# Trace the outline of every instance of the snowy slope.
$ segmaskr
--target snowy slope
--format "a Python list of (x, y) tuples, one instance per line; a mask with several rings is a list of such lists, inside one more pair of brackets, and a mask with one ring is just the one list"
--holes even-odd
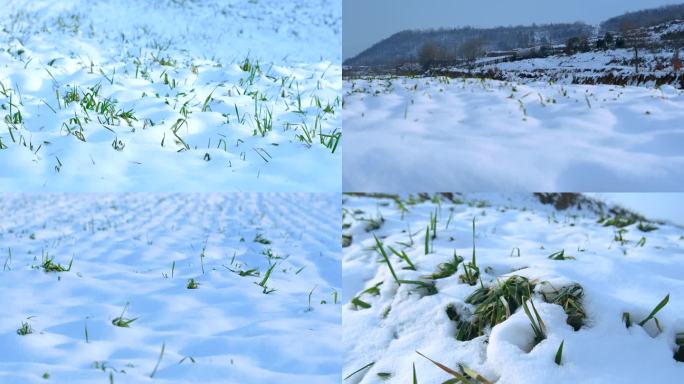
[[(0, 200), (0, 211), (4, 212), (0, 227), (1, 261), (0, 294), (0, 383), (85, 383), (102, 382), (127, 383), (260, 383), (267, 382), (338, 383), (341, 357), (340, 302), (334, 299), (341, 288), (339, 229), (339, 194), (147, 194), (93, 195), (5, 194)], [(44, 257), (66, 268), (73, 259), (69, 272), (43, 271)], [(138, 318), (127, 327), (118, 327), (113, 324), (128, 304), (123, 319)], [(33, 332), (24, 336), (16, 333), (25, 322)], [(200, 284), (196, 289), (187, 289), (189, 278)], [(263, 286), (259, 286), (272, 264), (276, 264)]]
[(343, 187), (345, 191), (425, 191), (457, 190), (464, 191), (557, 190), (606, 191), (664, 191), (681, 190), (681, 182), (684, 178), (684, 93), (669, 86), (659, 88), (552, 84), (543, 82), (521, 83), (470, 79), (388, 77), (344, 81), (344, 118), (347, 134), (344, 155)]
[(495, 78), (521, 82), (551, 81), (564, 84), (595, 84), (637, 85), (649, 87), (665, 84), (669, 84), (677, 88), (681, 89), (684, 80), (680, 72), (675, 73), (672, 65), (672, 61), (675, 51), (671, 49), (639, 50), (638, 73), (635, 64), (634, 51), (630, 49), (615, 49), (604, 51), (595, 51), (570, 55), (559, 55), (540, 58), (534, 58), (495, 64), (488, 64), (478, 67), (474, 72), (492, 74)]
[[(414, 351), (419, 352), (457, 371), (461, 363), (495, 383), (675, 383), (684, 373), (684, 363), (673, 360), (676, 333), (684, 332), (684, 228), (659, 222), (651, 232), (640, 231), (638, 222), (620, 228), (597, 222), (601, 215), (586, 205), (560, 212), (528, 195), (492, 195), (476, 194), (436, 200), (402, 197), (402, 206), (390, 199), (345, 196), (343, 204), (343, 231), (350, 242), (343, 252), (343, 325), (346, 356), (343, 370), (346, 383), (411, 383), (414, 362), (419, 383), (440, 383), (450, 379), (449, 375)], [(472, 286), (459, 280), (472, 256), (473, 240), (482, 284), (490, 287), (513, 276), (521, 276), (537, 283), (532, 295), (534, 304), (546, 327), (546, 338), (532, 348), (534, 334), (522, 307), (492, 328), (486, 326), (482, 335), (467, 341), (456, 340), (459, 323), (451, 319), (447, 309), (451, 306), (462, 320), (470, 320), (476, 305), (466, 303), (465, 299), (480, 288), (479, 280)], [(547, 303), (542, 296), (572, 283), (580, 284), (583, 290), (581, 305), (585, 314), (578, 332), (566, 323), (567, 317), (561, 305)], [(399, 280), (434, 281), (435, 294), (408, 282), (398, 285), (377, 249), (374, 234), (382, 244)], [(464, 258), (455, 274), (435, 280), (425, 277), (440, 270), (440, 264), (452, 261), (455, 253)], [(669, 301), (656, 315), (662, 332), (651, 319), (642, 327), (637, 324), (669, 293)], [(425, 255), (425, 234), (432, 215), (436, 215), (436, 239), (428, 241), (429, 253)], [(406, 254), (416, 270), (408, 270), (409, 264), (391, 252), (389, 247)], [(561, 249), (572, 259), (552, 260), (547, 257)], [(553, 362), (561, 340), (564, 344), (560, 366)], [(629, 312), (634, 324), (628, 329), (622, 321), (623, 312)], [(350, 303), (355, 298), (365, 302), (370, 308)], [(472, 224), (475, 218), (474, 241)]]
[(6, 16), (0, 23), (0, 149), (0, 190), (95, 191), (269, 191), (339, 191), (340, 175), (341, 3), (318, 0), (301, 0), (292, 2), (240, 0), (233, 1), (155, 0), (82, 1), (15, 0), (0, 2)]

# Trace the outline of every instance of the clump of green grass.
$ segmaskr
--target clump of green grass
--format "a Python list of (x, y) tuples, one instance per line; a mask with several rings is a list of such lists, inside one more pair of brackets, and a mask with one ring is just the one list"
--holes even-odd
[(30, 334), (34, 332), (32, 328), (28, 322), (22, 322), (21, 327), (17, 329), (16, 333), (22, 336)]
[(257, 233), (254, 240), (253, 240), (254, 242), (266, 245), (271, 244), (271, 240), (268, 239), (263, 236), (262, 234), (258, 233)]
[(40, 267), (46, 272), (66, 272), (70, 271), (73, 261), (73, 257), (66, 268), (60, 264), (54, 262), (54, 257), (51, 257), (45, 252), (42, 258), (42, 262)]
[(384, 218), (380, 214), (378, 217), (374, 218), (367, 219), (367, 223), (364, 229), (367, 232), (371, 232), (376, 230), (380, 228), (384, 222)]
[(614, 226), (618, 228), (622, 228), (634, 224), (637, 220), (637, 218), (633, 216), (624, 217), (619, 215), (617, 215), (611, 218), (607, 218), (599, 221), (599, 223), (603, 222), (603, 226)]
[(194, 278), (190, 278), (187, 283), (186, 288), (189, 289), (198, 289), (199, 285), (199, 284)]
[(677, 336), (676, 337), (675, 342), (678, 347), (678, 348), (673, 357), (676, 361), (683, 362), (684, 362), (684, 332), (680, 332), (675, 335)]
[(623, 228), (618, 228), (614, 233), (614, 237), (613, 241), (619, 242), (620, 244), (624, 245), (624, 244), (629, 241), (622, 236), (627, 232), (627, 229)]
[(350, 234), (342, 234), (342, 247), (348, 247), (352, 244), (353, 238), (354, 237)]
[(548, 256), (548, 259), (555, 260), (570, 260), (575, 259), (575, 257), (567, 255), (565, 255), (564, 250), (564, 249), (556, 252), (555, 252)]
[(463, 262), (463, 257), (458, 255), (454, 252), (453, 260), (449, 262), (441, 263), (437, 266), (438, 270), (431, 274), (423, 277), (424, 278), (433, 280), (446, 278), (452, 276), (457, 272), (459, 264)]
[[(542, 292), (542, 296), (547, 303), (557, 304), (563, 307), (564, 311), (568, 315), (566, 322), (577, 331), (583, 326), (586, 315), (582, 304), (583, 292), (583, 288), (578, 284), (574, 283), (559, 289), (555, 289), (551, 292)], [(547, 282), (543, 282), (540, 284), (548, 284)]]
[(645, 232), (650, 232), (658, 229), (658, 227), (650, 223), (646, 222), (647, 223), (641, 222), (640, 221), (637, 227), (640, 231)]
[(124, 315), (129, 305), (127, 302), (120, 316), (115, 318), (112, 320), (112, 324), (118, 327), (123, 327), (127, 328), (131, 326), (129, 325), (138, 319), (138, 317), (132, 318), (125, 318)]
[(529, 298), (532, 291), (534, 290), (535, 284), (528, 279), (520, 276), (512, 276), (503, 282), (499, 282), (495, 285), (490, 287), (482, 287), (478, 289), (466, 298), (465, 302), (476, 306), (475, 310), (472, 317), (469, 321), (459, 320), (457, 325), (458, 331), (456, 336), (457, 340), (464, 341), (470, 340), (484, 334), (484, 329), (489, 326), (493, 326), (502, 322), (508, 318)]
[[(447, 306), (447, 314), (451, 321), (457, 321), (457, 330), (456, 339), (460, 341), (467, 341), (484, 334), (485, 329), (505, 321), (519, 308), (525, 306), (525, 302), (530, 299), (537, 283), (521, 276), (512, 276), (504, 281), (499, 281), (493, 286), (479, 288), (466, 298), (465, 302), (476, 306), (471, 318), (467, 321), (461, 318), (453, 305)], [(550, 292), (542, 293), (544, 301), (562, 306), (568, 317), (566, 322), (576, 330), (581, 328), (586, 317), (581, 301), (583, 293), (582, 287), (576, 283)], [(545, 328), (532, 303), (532, 311), (536, 316), (531, 318), (536, 340), (542, 337)], [(549, 284), (545, 281), (540, 284)]]

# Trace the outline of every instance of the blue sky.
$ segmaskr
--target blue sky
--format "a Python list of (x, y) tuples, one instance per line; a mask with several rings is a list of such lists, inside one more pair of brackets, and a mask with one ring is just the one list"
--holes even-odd
[(584, 0), (562, 1), (536, 0), (485, 0), (475, 1), (453, 0), (343, 0), (343, 55), (345, 59), (354, 56), (380, 40), (402, 30), (466, 26), (484, 27), (533, 24), (538, 23), (582, 21), (593, 24), (597, 24), (605, 19), (631, 11), (671, 4), (683, 3), (682, 1), (662, 0)]
[(684, 193), (591, 193), (587, 195), (599, 198), (605, 201), (615, 203), (639, 213), (650, 219), (658, 219), (667, 220), (680, 225), (684, 226)]

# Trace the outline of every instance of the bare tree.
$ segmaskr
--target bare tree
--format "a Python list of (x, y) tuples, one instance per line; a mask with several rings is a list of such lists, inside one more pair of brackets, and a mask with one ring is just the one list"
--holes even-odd
[(634, 23), (630, 21), (623, 21), (620, 26), (619, 30), (625, 42), (626, 46), (633, 48), (634, 52), (634, 60), (635, 70), (638, 75), (639, 72), (639, 48), (644, 45), (647, 34), (645, 30), (641, 28), (636, 27)]
[(671, 60), (675, 74), (678, 74), (682, 67), (682, 63), (681, 60), (679, 56), (679, 50), (678, 47), (675, 51), (673, 56)]
[(435, 42), (429, 41), (422, 46), (419, 52), (419, 61), (424, 70), (427, 70), (431, 68), (441, 59), (442, 55), (442, 50)]
[(477, 38), (476, 39), (472, 39), (466, 42), (459, 47), (457, 51), (458, 56), (466, 60), (472, 64), (476, 59), (484, 54), (484, 40)]

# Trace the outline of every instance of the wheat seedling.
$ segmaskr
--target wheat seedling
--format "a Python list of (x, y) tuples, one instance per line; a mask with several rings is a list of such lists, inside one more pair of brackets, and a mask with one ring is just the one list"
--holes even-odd
[(124, 327), (128, 328), (130, 325), (132, 323), (138, 319), (138, 317), (134, 318), (125, 318), (123, 317), (128, 307), (129, 303), (127, 302), (120, 316), (115, 318), (112, 320), (112, 324), (118, 327)]

